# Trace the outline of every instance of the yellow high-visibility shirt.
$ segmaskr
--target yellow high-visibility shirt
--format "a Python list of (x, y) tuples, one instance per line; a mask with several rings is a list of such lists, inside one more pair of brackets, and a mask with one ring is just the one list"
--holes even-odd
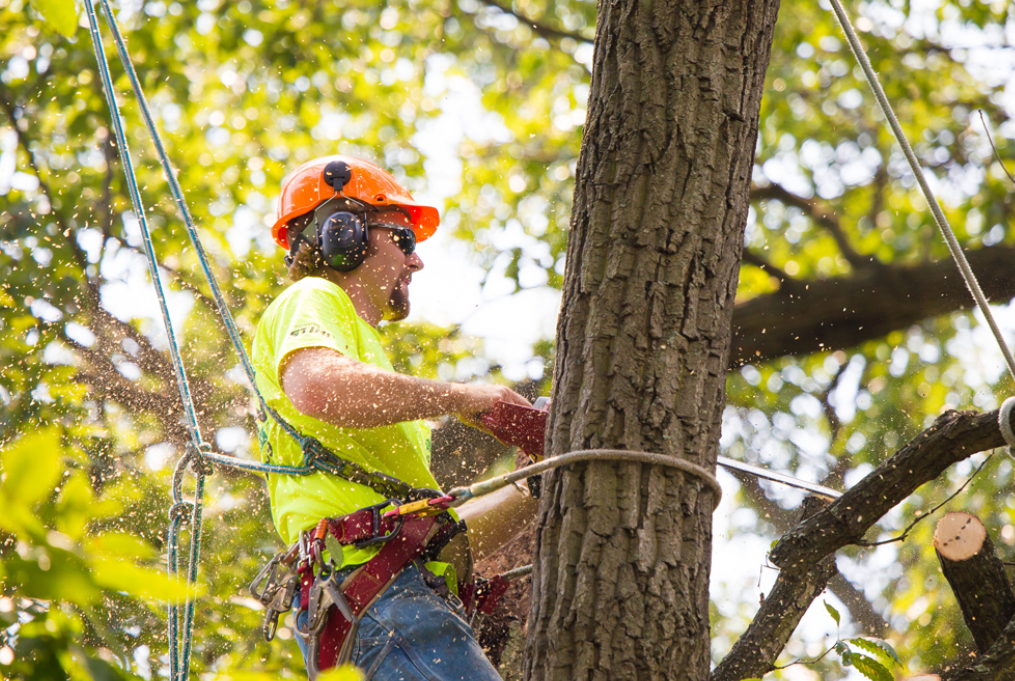
[[(413, 421), (373, 428), (342, 428), (303, 414), (294, 407), (282, 390), (279, 372), (290, 355), (300, 349), (324, 346), (355, 360), (392, 371), (377, 331), (358, 316), (349, 298), (339, 286), (321, 278), (307, 277), (287, 288), (267, 309), (259, 321), (253, 345), (252, 357), (258, 387), (271, 407), (301, 434), (314, 437), (339, 457), (357, 464), (368, 470), (392, 475), (414, 487), (439, 488), (430, 471), (430, 432), (424, 421)], [(282, 540), (288, 545), (296, 540), (300, 531), (313, 528), (321, 518), (341, 516), (386, 499), (373, 490), (321, 471), (307, 476), (266, 474), (273, 520)], [(304, 459), (298, 443), (269, 416), (258, 425), (262, 462), (300, 467)], [(371, 559), (379, 550), (379, 546), (358, 549), (346, 546), (343, 565), (356, 565)]]

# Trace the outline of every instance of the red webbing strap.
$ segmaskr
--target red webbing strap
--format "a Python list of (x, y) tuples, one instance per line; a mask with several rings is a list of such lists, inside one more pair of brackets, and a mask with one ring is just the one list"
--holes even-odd
[(397, 523), (395, 519), (387, 519), (380, 517), (378, 530), (375, 534), (373, 523), (374, 518), (377, 513), (375, 509), (368, 508), (359, 510), (336, 519), (330, 519), (327, 526), (328, 531), (343, 545), (373, 538), (389, 534), (395, 527)]
[(300, 611), (304, 611), (308, 609), (309, 601), (309, 594), (314, 578), (314, 574), (311, 563), (306, 563), (298, 568), (298, 572), (300, 579)]
[[(327, 519), (326, 528), (341, 544), (345, 545), (368, 539), (386, 535), (393, 531), (397, 523), (394, 519), (385, 519), (377, 514), (374, 509), (366, 508), (338, 518)], [(300, 610), (306, 610), (308, 606), (309, 592), (313, 582), (314, 576), (311, 564), (307, 563), (299, 568), (301, 601)], [(378, 531), (375, 533), (373, 524), (375, 515), (379, 517)], [(319, 531), (325, 522), (323, 519), (315, 529)]]
[[(439, 521), (439, 516), (406, 518), (398, 536), (385, 544), (377, 555), (343, 582), (342, 589), (354, 615), (359, 616), (383, 593), (405, 566), (422, 554)], [(318, 667), (322, 672), (337, 665), (352, 624), (341, 615), (336, 607), (332, 606), (329, 610), (327, 622), (320, 636), (318, 648)]]

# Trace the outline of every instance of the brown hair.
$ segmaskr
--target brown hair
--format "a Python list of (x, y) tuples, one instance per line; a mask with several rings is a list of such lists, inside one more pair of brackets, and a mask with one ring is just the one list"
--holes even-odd
[[(326, 266), (320, 251), (308, 242), (301, 239), (298, 246), (296, 253), (292, 255), (292, 260), (288, 270), (291, 281), (296, 282), (308, 276), (318, 276), (322, 274)], [(291, 239), (295, 239), (314, 218), (313, 212), (292, 219), (288, 224), (288, 233)]]

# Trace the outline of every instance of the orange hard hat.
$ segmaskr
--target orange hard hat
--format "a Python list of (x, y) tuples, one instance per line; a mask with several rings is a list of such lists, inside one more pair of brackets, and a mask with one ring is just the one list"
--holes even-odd
[[(288, 222), (311, 211), (323, 202), (336, 196), (348, 197), (373, 206), (397, 206), (405, 208), (411, 219), (417, 242), (425, 240), (435, 232), (440, 220), (437, 208), (417, 204), (407, 189), (400, 185), (391, 174), (371, 162), (349, 156), (333, 155), (312, 160), (301, 165), (282, 182), (277, 218), (272, 230), (272, 236), (278, 245), (289, 251)], [(348, 176), (339, 190), (335, 190), (331, 180), (325, 178), (325, 168), (336, 162), (344, 163), (348, 169)]]

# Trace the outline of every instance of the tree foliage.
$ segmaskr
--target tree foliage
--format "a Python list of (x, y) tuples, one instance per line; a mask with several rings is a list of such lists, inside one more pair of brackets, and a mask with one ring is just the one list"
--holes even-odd
[[(126, 678), (159, 674), (165, 664), (163, 601), (179, 588), (162, 578), (170, 466), (186, 440), (172, 372), (146, 280), (135, 215), (130, 207), (86, 28), (68, 21), (66, 5), (48, 0), (0, 0), (0, 437), (3, 471), (0, 617), (9, 625), (0, 655), (3, 674), (27, 678)], [(491, 290), (560, 287), (574, 174), (588, 92), (596, 7), (585, 0), (409, 0), (308, 3), (295, 0), (185, 3), (151, 0), (115, 6), (128, 44), (233, 313), (249, 341), (258, 315), (283, 286), (281, 259), (268, 235), (277, 185), (297, 163), (336, 150), (375, 159), (418, 192), (454, 128), (455, 187), (429, 187), (448, 195), (441, 228), (460, 240)], [(946, 251), (830, 14), (817, 3), (787, 0), (781, 10), (767, 81), (738, 301), (782, 295), (790, 306), (816, 280), (852, 281), (866, 271), (946, 258)], [(851, 484), (947, 408), (993, 408), (1013, 387), (976, 316), (957, 309), (860, 344), (744, 365), (729, 372), (724, 454), (831, 484)], [(974, 250), (1012, 245), (1011, 186), (995, 160), (977, 112), (982, 111), (1006, 161), (1015, 135), (1004, 100), (1015, 11), (1008, 3), (878, 0), (854, 6), (861, 36), (964, 246)], [(223, 471), (212, 478), (194, 664), (198, 671), (302, 678), (293, 641), (268, 645), (259, 640), (260, 615), (242, 589), (277, 544), (259, 480)], [(171, 294), (205, 438), (223, 452), (251, 456), (249, 402), (121, 70), (113, 69), (143, 193)], [(926, 521), (899, 543), (839, 552), (840, 579), (831, 586), (849, 631), (887, 638), (909, 670), (939, 667), (963, 656), (972, 646), (934, 558)], [(419, 324), (385, 329), (398, 368), (429, 376), (502, 380), (495, 361), (483, 361), (483, 343), (452, 330)], [(728, 526), (731, 538), (757, 534), (766, 546), (794, 523), (798, 493), (742, 479)], [(1003, 552), (1015, 543), (1011, 462), (995, 456), (952, 504), (979, 514)], [(749, 575), (713, 587), (713, 655), (719, 660), (749, 621), (760, 595), (753, 566)], [(872, 541), (892, 537), (967, 481), (977, 460), (958, 465), (889, 513)], [(808, 618), (784, 659), (819, 653), (828, 621)], [(814, 674), (846, 674), (837, 665), (826, 657)], [(549, 363), (552, 345), (544, 340), (532, 352)]]

